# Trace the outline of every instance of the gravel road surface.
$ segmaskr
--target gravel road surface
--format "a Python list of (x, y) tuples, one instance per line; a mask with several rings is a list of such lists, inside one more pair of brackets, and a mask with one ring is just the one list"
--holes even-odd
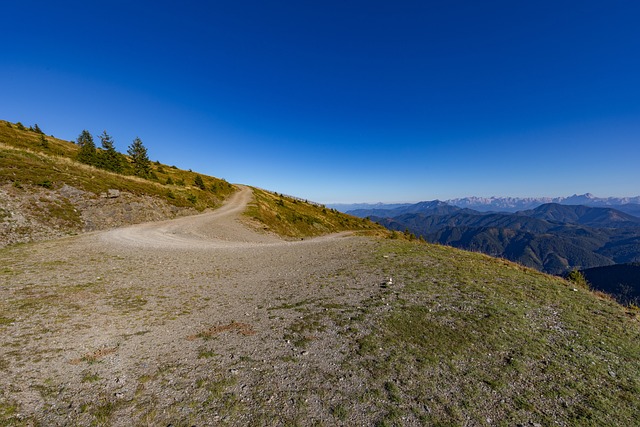
[(293, 242), (253, 231), (240, 217), (252, 197), (251, 189), (242, 187), (216, 212), (9, 248), (0, 252), (0, 332), (3, 344), (0, 350), (0, 413), (11, 411), (14, 420), (30, 425), (270, 425), (325, 423), (367, 424), (374, 416), (372, 408), (363, 407), (346, 417), (335, 410), (346, 404), (357, 407), (353, 397), (365, 394), (366, 373), (349, 371), (347, 367), (355, 354), (355, 342), (367, 329), (361, 307), (381, 297), (384, 274), (376, 260), (376, 240), (343, 234)]

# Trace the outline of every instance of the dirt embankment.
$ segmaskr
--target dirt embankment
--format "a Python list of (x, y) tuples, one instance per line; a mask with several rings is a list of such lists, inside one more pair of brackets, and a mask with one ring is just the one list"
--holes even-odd
[(39, 241), (91, 231), (102, 230), (150, 221), (157, 221), (195, 214), (196, 210), (192, 208), (179, 208), (155, 197), (135, 195), (127, 192), (113, 191), (101, 195), (97, 195), (66, 185), (56, 189), (30, 185), (5, 184), (0, 187), (0, 247), (15, 243)]

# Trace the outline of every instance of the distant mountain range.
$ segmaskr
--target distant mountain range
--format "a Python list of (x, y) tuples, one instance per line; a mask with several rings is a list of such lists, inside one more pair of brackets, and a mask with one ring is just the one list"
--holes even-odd
[[(495, 197), (486, 198), (480, 197), (468, 197), (448, 200), (447, 203), (455, 206), (483, 211), (496, 211), (515, 212), (528, 209), (532, 209), (543, 204), (554, 203), (566, 205), (581, 205), (595, 207), (609, 207), (633, 214), (633, 212), (640, 214), (640, 196), (632, 197), (597, 197), (590, 193), (580, 195), (574, 195), (566, 197), (549, 198), (551, 197), (529, 198)], [(630, 208), (632, 212), (628, 212), (625, 208)]]
[[(441, 202), (462, 208), (467, 208), (482, 212), (496, 211), (501, 212), (515, 212), (524, 210), (533, 209), (543, 204), (554, 203), (569, 205), (581, 205), (593, 207), (607, 207), (616, 209), (640, 217), (640, 196), (630, 197), (597, 197), (589, 193), (581, 195), (574, 195), (567, 197), (548, 197), (526, 198), (504, 197), (469, 197), (446, 200)], [(364, 204), (333, 204), (328, 206), (344, 212), (348, 212), (356, 210), (386, 210), (414, 206), (414, 204), (386, 204), (382, 203), (372, 204)]]
[(563, 274), (573, 269), (579, 269), (640, 261), (640, 218), (613, 208), (547, 203), (533, 208), (512, 213), (506, 212), (486, 212), (455, 206), (438, 201), (397, 206), (393, 209), (360, 209), (348, 212), (359, 217), (368, 217), (390, 229), (403, 232), (407, 231), (432, 242), (485, 253), (493, 256), (506, 258), (551, 274)]

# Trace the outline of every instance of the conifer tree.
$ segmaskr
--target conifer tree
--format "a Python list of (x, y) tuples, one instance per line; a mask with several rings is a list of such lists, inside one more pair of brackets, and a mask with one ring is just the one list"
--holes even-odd
[(77, 155), (77, 160), (83, 163), (94, 165), (97, 163), (97, 158), (96, 147), (91, 134), (87, 130), (83, 130), (78, 137), (76, 142), (81, 147)]
[(134, 174), (141, 177), (148, 177), (151, 170), (150, 165), (150, 161), (147, 154), (147, 150), (144, 146), (140, 138), (136, 137), (133, 142), (129, 147), (127, 152), (131, 157), (132, 162), (134, 170)]
[(43, 134), (44, 133), (39, 127), (37, 123), (34, 126), (34, 131), (40, 134)]
[(113, 140), (111, 136), (107, 134), (106, 129), (100, 136), (101, 144), (104, 151), (101, 154), (101, 167), (108, 170), (119, 173), (123, 171), (122, 155), (116, 151)]
[(49, 144), (47, 140), (46, 139), (44, 134), (40, 134), (40, 146), (44, 148), (49, 148)]
[(200, 175), (196, 175), (194, 182), (195, 185), (202, 190), (205, 190), (206, 188), (206, 187), (202, 178)]

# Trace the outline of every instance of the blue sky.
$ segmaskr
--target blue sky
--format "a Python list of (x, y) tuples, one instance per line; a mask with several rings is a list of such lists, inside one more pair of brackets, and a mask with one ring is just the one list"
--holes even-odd
[(405, 202), (469, 196), (557, 196), (591, 192), (599, 196), (640, 195), (640, 3), (636, 1), (329, 1), (317, 2), (295, 1), (38, 1), (24, 0), (3, 5), (3, 23), (0, 27), (0, 119), (39, 125), (46, 133), (73, 141), (84, 128), (96, 135), (107, 129), (122, 153), (137, 135), (143, 140), (153, 160), (321, 202)]

